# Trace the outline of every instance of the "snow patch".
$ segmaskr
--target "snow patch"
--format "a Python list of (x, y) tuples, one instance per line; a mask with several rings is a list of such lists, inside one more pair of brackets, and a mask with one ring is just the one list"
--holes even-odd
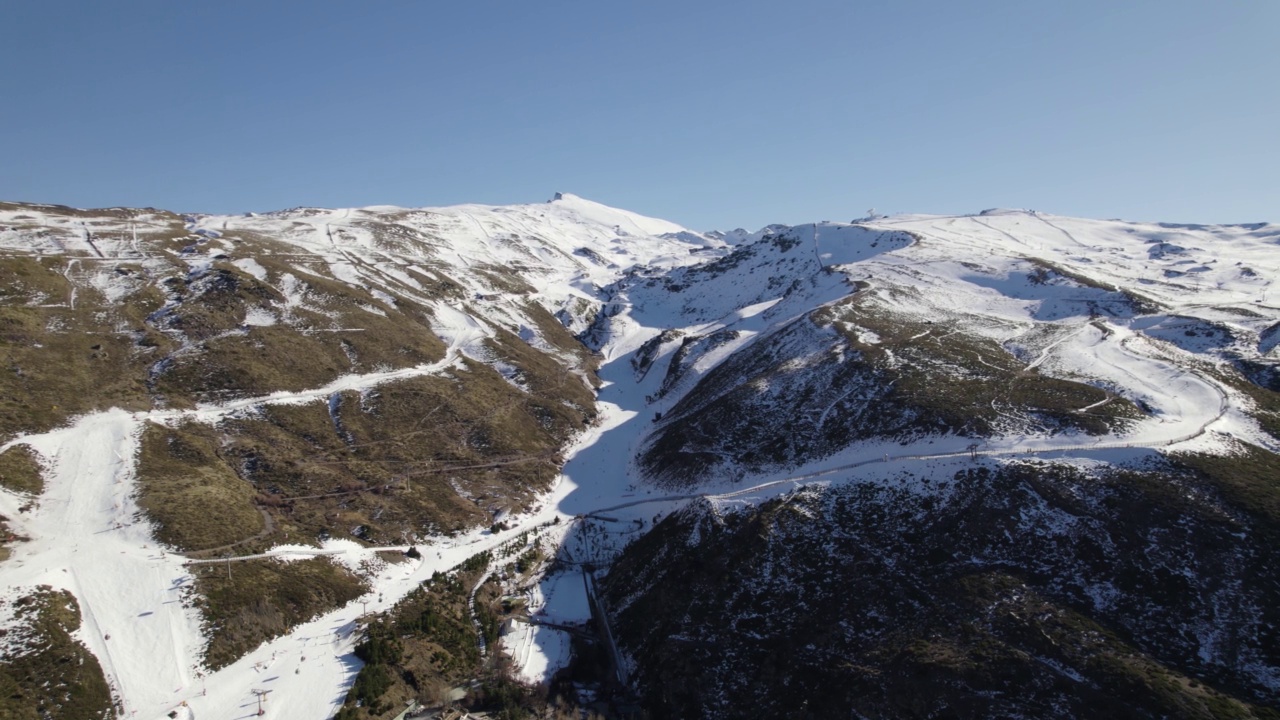
[(269, 277), (265, 268), (253, 258), (243, 258), (232, 261), (232, 265), (245, 272), (260, 281), (266, 282)]
[(252, 307), (247, 310), (243, 324), (247, 326), (252, 326), (263, 327), (275, 325), (279, 319), (274, 313), (267, 309), (259, 307)]

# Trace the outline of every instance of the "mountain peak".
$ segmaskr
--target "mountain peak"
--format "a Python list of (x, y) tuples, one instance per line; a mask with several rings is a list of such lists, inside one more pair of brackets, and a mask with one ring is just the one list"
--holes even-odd
[(602, 204), (570, 193), (556, 192), (549, 203), (587, 221), (616, 228), (619, 232), (630, 235), (653, 235), (676, 234), (688, 232), (686, 228), (670, 221), (650, 217)]

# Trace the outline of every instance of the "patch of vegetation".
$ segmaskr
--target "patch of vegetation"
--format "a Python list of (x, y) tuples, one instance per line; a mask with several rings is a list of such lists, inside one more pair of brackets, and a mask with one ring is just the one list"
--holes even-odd
[[(451, 378), (425, 377), (381, 386), (364, 393), (344, 392), (331, 404), (269, 405), (211, 426), (190, 423), (177, 428), (151, 427), (143, 435), (139, 460), (140, 503), (159, 528), (160, 540), (191, 550), (234, 547), (237, 554), (253, 553), (280, 539), (351, 536), (363, 541), (404, 542), (405, 535), (454, 530), (488, 521), (490, 506), (518, 506), (553, 481), (561, 442), (582, 423), (582, 413), (518, 391), (487, 366), (470, 364)], [(223, 565), (200, 566), (198, 590), (205, 598), (205, 619), (216, 631), (207, 653), (211, 665), (225, 665), (262, 641), (360, 594), (359, 582), (340, 569), (325, 565), (254, 562), (232, 564), (230, 581)], [(528, 347), (512, 339), (510, 358), (530, 365), (529, 382), (551, 385), (552, 367), (518, 355)], [(265, 529), (256, 504), (270, 515), (276, 530), (270, 538), (254, 537)], [(563, 387), (587, 394), (581, 383), (571, 378)]]
[(771, 234), (757, 243), (735, 247), (730, 253), (712, 261), (678, 269), (669, 275), (662, 278), (668, 291), (679, 292), (705, 278), (714, 278), (725, 274), (757, 256), (763, 245), (773, 241), (776, 237)]
[[(559, 462), (558, 447), (587, 421), (595, 398), (581, 380), (547, 355), (502, 330), (490, 346), (530, 392), (523, 392), (487, 366), (468, 360), (450, 377), (424, 377), (387, 384), (362, 392), (344, 392), (323, 402), (299, 406), (266, 405), (202, 431), (188, 426), (182, 432), (201, 439), (198, 455), (168, 474), (170, 494), (145, 499), (162, 488), (161, 475), (144, 462), (143, 505), (163, 527), (178, 528), (188, 509), (200, 506), (209, 494), (220, 493), (234, 521), (209, 517), (206, 528), (192, 525), (182, 546), (202, 550), (254, 536), (262, 524), (247, 513), (256, 502), (284, 537), (351, 536), (364, 541), (403, 542), (411, 535), (448, 531), (491, 521), (491, 512), (522, 507), (553, 481)], [(175, 362), (155, 384), (165, 394), (191, 389), (213, 397), (315, 387), (343, 371), (363, 372), (435, 360), (443, 348), (427, 326), (428, 314), (415, 320), (354, 317), (368, 331), (305, 335), (283, 325), (251, 328), (248, 336), (218, 335), (203, 344), (207, 351)], [(308, 276), (314, 302), (322, 304), (351, 288)], [(254, 279), (229, 272), (217, 281), (230, 294), (245, 293)], [(547, 314), (548, 336), (569, 348), (577, 343)], [(411, 302), (398, 303), (405, 313), (419, 312)], [(222, 529), (223, 537), (204, 537), (208, 528)], [(288, 267), (268, 267), (269, 272), (284, 273)], [(415, 350), (405, 350), (404, 342), (418, 343)], [(187, 470), (201, 467), (201, 477)]]
[[(365, 708), (368, 715), (375, 716), (389, 712), (393, 707), (382, 698), (393, 682), (387, 666), (397, 664), (403, 656), (402, 645), (390, 627), (378, 620), (366, 627), (364, 640), (356, 646), (354, 653), (364, 664), (347, 696), (354, 701), (357, 707)], [(345, 717), (359, 717), (356, 713), (347, 710)], [(343, 711), (337, 717), (344, 717)]]
[[(997, 343), (983, 338), (953, 333), (927, 322), (915, 321), (870, 310), (846, 317), (836, 325), (850, 342), (870, 363), (887, 366), (890, 353), (901, 366), (892, 374), (898, 386), (890, 401), (915, 409), (949, 432), (981, 437), (999, 433), (1002, 423), (1019, 420), (1037, 431), (1075, 430), (1094, 435), (1107, 433), (1127, 419), (1142, 416), (1134, 404), (1119, 398), (1089, 412), (1081, 409), (1107, 399), (1107, 392), (1083, 383), (1043, 375), (1034, 370), (1029, 371)], [(880, 339), (875, 345), (859, 342), (858, 330), (872, 330)]]
[(0, 641), (6, 648), (0, 659), (0, 716), (8, 720), (45, 720), (49, 718), (76, 718), (109, 720), (118, 717), (118, 711), (98, 660), (71, 635), (79, 628), (81, 620), (78, 604), (70, 593), (41, 585), (33, 594), (7, 601), (14, 605), (14, 621), (4, 631)]
[(482, 661), (467, 606), (470, 589), (487, 567), (489, 555), (485, 553), (474, 557), (455, 571), (437, 574), (405, 597), (387, 616), (370, 622), (357, 652), (365, 663), (337, 717), (352, 720), (381, 717), (415, 699), (430, 707), (448, 705), (450, 689), (483, 674)]
[(1263, 430), (1277, 440), (1280, 440), (1280, 391), (1260, 385), (1237, 376), (1232, 374), (1219, 376), (1222, 380), (1232, 387), (1248, 396), (1255, 404), (1253, 415)]
[(185, 551), (196, 551), (228, 546), (261, 533), (265, 528), (263, 518), (254, 504), (255, 491), (252, 486), (240, 479), (219, 456), (217, 433), (210, 427), (189, 422), (177, 428), (149, 424), (141, 436), (137, 470), (140, 506), (156, 524), (156, 536), (159, 541)]
[(554, 316), (537, 303), (527, 303), (523, 309), (525, 313), (534, 323), (542, 338), (562, 353), (575, 358), (577, 367), (582, 369), (593, 387), (599, 387), (600, 381), (596, 374), (601, 358), (582, 343)]
[(685, 333), (680, 329), (668, 329), (645, 341), (632, 357), (631, 362), (632, 368), (636, 371), (638, 378), (643, 378), (648, 372), (656, 356), (663, 344), (682, 338)]
[[(355, 720), (383, 717), (414, 700), (429, 708), (443, 709), (449, 707), (481, 710), (501, 719), (578, 717), (575, 707), (565, 701), (549, 704), (545, 692), (516, 681), (510, 659), (500, 650), (499, 630), (508, 619), (525, 613), (521, 603), (512, 603), (503, 590), (522, 564), (528, 572), (542, 557), (539, 543), (530, 544), (530, 533), (524, 533), (492, 551), (478, 553), (447, 573), (438, 572), (381, 616), (369, 619), (356, 653), (365, 663), (337, 717)], [(476, 584), (495, 563), (506, 563), (477, 588)], [(475, 587), (474, 604), (469, 600)], [(482, 654), (480, 640), (486, 649)]]
[(489, 264), (480, 264), (471, 268), (485, 280), (486, 284), (500, 292), (511, 295), (531, 295), (537, 293), (536, 289), (522, 278), (513, 268)]
[(340, 607), (364, 594), (368, 588), (364, 581), (326, 557), (288, 562), (266, 559), (193, 566), (198, 605), (203, 615), (206, 634), (209, 639), (205, 659), (209, 667), (216, 669), (228, 665), (262, 643), (287, 632), (292, 628), (330, 610)]
[(1212, 455), (1200, 453), (1181, 453), (1173, 456), (1176, 463), (1192, 470), (1216, 489), (1228, 503), (1246, 513), (1273, 538), (1280, 539), (1280, 457), (1255, 446), (1240, 443), (1233, 455)]
[(1129, 289), (1120, 288), (1112, 285), (1105, 284), (1087, 276), (1070, 270), (1060, 265), (1038, 257), (1026, 257), (1027, 262), (1038, 268), (1037, 273), (1031, 277), (1040, 277), (1042, 282), (1052, 275), (1058, 275), (1069, 279), (1082, 286), (1120, 295), (1129, 303), (1134, 314), (1152, 314), (1161, 312), (1165, 309), (1158, 301)]
[(205, 341), (241, 328), (247, 310), (268, 308), (283, 301), (282, 295), (274, 288), (228, 263), (220, 262), (207, 272), (187, 279), (181, 285), (170, 283), (175, 297), (183, 303), (154, 320), (161, 327), (182, 333), (189, 342)]
[[(3, 417), (19, 429), (44, 430), (77, 413), (116, 405), (130, 409), (148, 409), (153, 399), (179, 406), (189, 405), (193, 394), (209, 399), (320, 385), (351, 369), (353, 354), (369, 367), (402, 367), (436, 360), (443, 355), (443, 345), (430, 329), (430, 313), (408, 298), (387, 306), (362, 288), (301, 271), (294, 248), (249, 231), (233, 231), (226, 236), (279, 282), (285, 274), (302, 274), (293, 287), (306, 301), (295, 305), (275, 287), (239, 269), (222, 254), (209, 270), (192, 271), (181, 259), (209, 241), (186, 232), (180, 218), (171, 216), (171, 227), (160, 229), (149, 213), (146, 232), (140, 231), (138, 261), (87, 262), (75, 257), (60, 258), (0, 257), (0, 326), (11, 375), (0, 376), (0, 408), (10, 405)], [(245, 326), (246, 313), (252, 310), (283, 312), (290, 323), (265, 326)], [(355, 339), (332, 335), (334, 328), (354, 328)], [(110, 285), (114, 296), (108, 300), (98, 289)], [(357, 346), (355, 353), (344, 351), (344, 343)], [(366, 310), (381, 307), (386, 316)], [(40, 362), (56, 355), (58, 363)]]
[[(544, 353), (537, 351), (512, 333), (499, 329), (488, 342), (488, 346), (503, 360), (516, 368), (516, 380), (526, 387), (534, 397), (542, 399), (541, 422), (547, 429), (563, 432), (571, 427), (581, 427), (582, 417), (589, 413), (594, 404), (594, 396), (590, 389), (576, 376), (566, 371), (565, 367)], [(563, 342), (568, 342), (568, 338), (561, 338)]]
[(793, 229), (785, 233), (774, 235), (768, 234), (761, 240), (771, 243), (780, 252), (784, 253), (800, 245), (801, 241), (796, 230)]
[[(378, 367), (397, 368), (431, 363), (443, 357), (445, 347), (429, 328), (430, 316), (408, 300), (398, 304), (399, 309), (385, 316), (363, 311), (362, 306), (375, 300), (358, 297), (356, 289), (333, 280), (307, 275), (302, 287), (316, 308), (329, 311), (328, 315), (304, 306), (290, 310), (293, 324), (255, 326), (236, 332), (247, 308), (263, 303), (278, 292), (229, 265), (217, 269), (216, 281), (194, 281), (183, 291), (181, 304), (166, 321), (166, 328), (183, 333), (201, 352), (177, 354), (155, 382), (156, 389), (167, 395), (196, 395), (210, 399), (264, 395), (280, 390), (296, 391), (326, 384), (345, 372), (368, 372)], [(271, 259), (263, 259), (262, 264), (275, 269)]]
[(0, 454), (0, 485), (12, 491), (32, 495), (40, 495), (43, 490), (43, 481), (40, 465), (34, 452), (24, 445), (16, 445)]
[(327, 404), (263, 406), (257, 414), (223, 421), (217, 431), (228, 440), (219, 450), (226, 463), (258, 493), (258, 501), (271, 513), (281, 532), (296, 537), (352, 535), (369, 542), (404, 542), (407, 536), (456, 530), (492, 521), (491, 510), (522, 508), (553, 481), (558, 467), (560, 445), (584, 423), (585, 413), (552, 400), (558, 391), (581, 401), (591, 394), (576, 377), (554, 376), (550, 366), (540, 366), (520, 353), (543, 358), (515, 339), (510, 346), (499, 346), (512, 360), (527, 363), (526, 382), (540, 389), (540, 394), (524, 394), (487, 366), (469, 361), (450, 378), (423, 377), (386, 384), (364, 393), (344, 392)]
[(680, 345), (672, 354), (668, 364), (667, 372), (656, 396), (663, 397), (678, 385), (699, 358), (722, 346), (739, 338), (739, 331), (726, 329), (704, 335), (683, 337)]
[(17, 542), (26, 542), (29, 538), (18, 535), (11, 530), (8, 524), (8, 518), (0, 514), (0, 563), (8, 560), (11, 555), (10, 545)]
[[(134, 410), (148, 409), (151, 404), (145, 385), (147, 361), (136, 345), (132, 330), (143, 326), (147, 314), (160, 307), (164, 300), (154, 288), (142, 286), (105, 311), (105, 300), (83, 276), (91, 271), (73, 259), (0, 256), (0, 363), (0, 438), (9, 438), (20, 432), (43, 432), (63, 424), (75, 415), (116, 406)], [(123, 266), (112, 272), (134, 272)]]
[(1266, 680), (1266, 668), (1277, 666), (1280, 576), (1271, 561), (1275, 540), (1258, 519), (1239, 512), (1195, 469), (1155, 460), (1143, 467), (1091, 471), (1045, 463), (978, 465), (941, 480), (909, 475), (803, 491), (731, 514), (705, 505), (674, 514), (624, 551), (601, 586), (619, 644), (636, 662), (635, 681), (651, 717), (781, 717), (798, 708), (811, 717), (1079, 717), (1280, 718), (1280, 697)]

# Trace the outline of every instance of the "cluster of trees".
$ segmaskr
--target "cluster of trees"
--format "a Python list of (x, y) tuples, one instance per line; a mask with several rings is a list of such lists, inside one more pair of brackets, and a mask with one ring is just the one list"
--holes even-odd
[(365, 663), (348, 694), (346, 702), (334, 720), (355, 720), (359, 718), (357, 707), (364, 706), (372, 716), (381, 714), (392, 708), (382, 697), (392, 684), (392, 671), (388, 668), (401, 660), (404, 649), (393, 628), (379, 620), (367, 628), (365, 640), (355, 647), (355, 655)]

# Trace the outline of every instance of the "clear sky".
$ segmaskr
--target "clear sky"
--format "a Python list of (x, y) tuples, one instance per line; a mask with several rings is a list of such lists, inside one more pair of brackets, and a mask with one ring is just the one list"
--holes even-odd
[(915, 0), (863, 3), (846, 0), (538, 0), (233, 2), (0, 0), (0, 199), (92, 206), (153, 206), (188, 212), (261, 211), (296, 206), (423, 205), (540, 202), (559, 190), (702, 229), (850, 219), (867, 211), (961, 213), (992, 207), (1023, 207), (1070, 215), (1196, 222), (1280, 221), (1280, 3), (1275, 0), (1078, 0), (1074, 2)]

